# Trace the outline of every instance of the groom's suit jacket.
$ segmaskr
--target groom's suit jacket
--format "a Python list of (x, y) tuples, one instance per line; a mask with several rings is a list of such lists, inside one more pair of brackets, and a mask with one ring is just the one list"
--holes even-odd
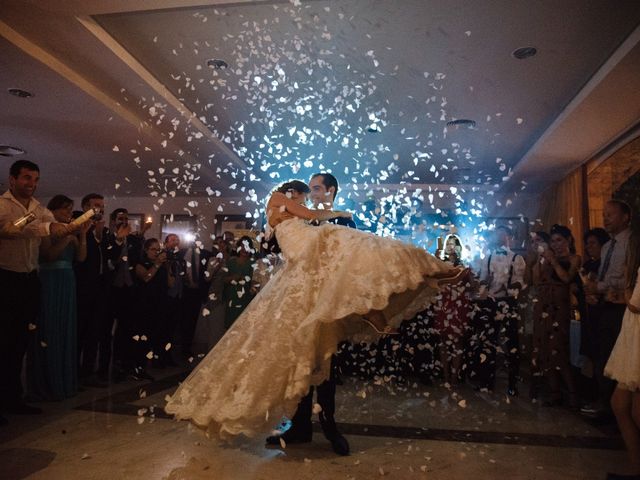
[(353, 219), (349, 218), (338, 217), (330, 220), (327, 222), (334, 224), (344, 226), (351, 228), (357, 228), (355, 223)]

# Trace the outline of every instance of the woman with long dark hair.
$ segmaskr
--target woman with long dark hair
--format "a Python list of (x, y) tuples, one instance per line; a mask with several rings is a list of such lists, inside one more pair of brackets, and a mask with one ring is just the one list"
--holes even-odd
[[(82, 226), (78, 236), (72, 235), (57, 239), (44, 236), (40, 248), (40, 261), (39, 276), (41, 283), (41, 304), (39, 320), (34, 343), (28, 357), (28, 373), (30, 395), (35, 399), (44, 400), (62, 400), (77, 394), (77, 330), (76, 285), (73, 262), (86, 259), (86, 234), (92, 222), (87, 222)], [(72, 220), (73, 200), (64, 195), (55, 195), (46, 206), (53, 214), (57, 222), (68, 224)]]
[(298, 180), (282, 184), (270, 197), (266, 206), (268, 224), (274, 230), (285, 260), (284, 265), (257, 295), (221, 340), (183, 383), (169, 400), (165, 410), (179, 419), (188, 419), (218, 437), (232, 437), (242, 434), (250, 436), (267, 433), (284, 416), (291, 418), (301, 398), (308, 393), (310, 385), (318, 385), (329, 377), (332, 356), (339, 342), (365, 332), (363, 318), (367, 318), (378, 334), (393, 333), (401, 321), (412, 317), (432, 302), (442, 283), (454, 282), (463, 272), (416, 247), (369, 233), (328, 223), (313, 227), (307, 221), (351, 216), (347, 213), (328, 210), (311, 210), (305, 207), (309, 186)]
[[(457, 385), (461, 380), (464, 349), (464, 340), (468, 327), (470, 311), (470, 301), (468, 291), (464, 284), (460, 283), (455, 285), (447, 285), (441, 292), (435, 305), (435, 313), (434, 330), (439, 339), (438, 349), (442, 371), (445, 383), (449, 385)], [(442, 259), (454, 266), (462, 266), (462, 244), (459, 237), (452, 233), (445, 238)]]
[(572, 284), (579, 280), (578, 272), (581, 264), (581, 259), (575, 252), (575, 244), (573, 236), (569, 228), (562, 225), (554, 225), (550, 231), (550, 245), (541, 249), (540, 260), (533, 266), (533, 281), (536, 286), (538, 298), (534, 310), (534, 331), (533, 338), (532, 371), (534, 376), (541, 375), (547, 378), (551, 391), (551, 399), (545, 404), (551, 406), (562, 405), (561, 380), (563, 380), (569, 392), (568, 405), (576, 408), (578, 402), (574, 376), (570, 362), (570, 326), (572, 310), (571, 300)]

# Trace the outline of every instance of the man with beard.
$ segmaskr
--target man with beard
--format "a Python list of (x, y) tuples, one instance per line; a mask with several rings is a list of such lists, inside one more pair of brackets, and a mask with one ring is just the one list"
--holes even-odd
[[(335, 356), (332, 360), (331, 375), (329, 379), (315, 387), (317, 394), (317, 401), (321, 408), (319, 415), (320, 422), (324, 435), (331, 444), (334, 452), (340, 455), (348, 455), (350, 450), (346, 438), (339, 433), (334, 417), (336, 385), (334, 362)], [(268, 445), (281, 445), (281, 440), (288, 444), (295, 444), (308, 443), (312, 441), (312, 427), (313, 399), (314, 387), (311, 387), (310, 391), (300, 402), (296, 412), (291, 420), (291, 426), (288, 430), (281, 434), (268, 437), (266, 441)], [(338, 181), (332, 174), (324, 172), (312, 175), (309, 184), (311, 191), (310, 196), (315, 209), (333, 210), (334, 203), (338, 190)], [(335, 218), (329, 222), (352, 228), (357, 227), (351, 218)]]
[[(33, 196), (36, 190), (40, 176), (39, 166), (29, 160), (18, 160), (10, 166), (9, 188), (0, 198), (0, 312), (0, 327), (2, 331), (0, 335), (0, 412), (16, 414), (40, 414), (41, 409), (24, 404), (21, 376), (23, 360), (28, 344), (30, 332), (36, 328), (40, 298), (40, 282), (38, 276), (39, 247), (43, 237), (60, 238), (75, 232), (80, 228), (80, 224), (64, 224), (56, 222), (51, 212), (40, 204)], [(0, 425), (6, 424), (7, 420), (0, 415)]]

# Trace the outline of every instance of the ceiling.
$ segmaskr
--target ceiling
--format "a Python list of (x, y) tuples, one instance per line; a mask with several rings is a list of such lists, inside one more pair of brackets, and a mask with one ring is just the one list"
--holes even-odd
[[(41, 196), (61, 191), (76, 196), (92, 191), (133, 196), (201, 194), (230, 196), (255, 192), (259, 195), (283, 179), (330, 168), (352, 193), (400, 187), (454, 191), (537, 192), (621, 141), (637, 137), (640, 120), (640, 2), (596, 0), (494, 1), (490, 2), (403, 0), (225, 1), (167, 0), (125, 1), (121, 0), (3, 0), (0, 24), (0, 143), (22, 147), (42, 168)], [(524, 46), (535, 46), (538, 55), (524, 60), (513, 58), (512, 51)], [(11, 86), (29, 90), (35, 96), (24, 100), (5, 93)], [(446, 122), (462, 118), (476, 121), (475, 128), (447, 127)], [(209, 59), (223, 59), (229, 67), (217, 70), (206, 65)]]

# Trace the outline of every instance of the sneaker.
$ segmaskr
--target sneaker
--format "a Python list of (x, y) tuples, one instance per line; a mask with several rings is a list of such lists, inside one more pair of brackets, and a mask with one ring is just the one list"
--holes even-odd
[(586, 405), (580, 408), (580, 413), (587, 416), (598, 416), (602, 414), (603, 413), (602, 409), (601, 409), (594, 405)]
[(283, 442), (284, 440), (285, 445), (290, 444), (299, 444), (308, 443), (312, 441), (312, 432), (311, 428), (302, 430), (292, 428), (281, 434), (270, 436), (266, 438), (266, 444), (272, 446), (281, 446), (281, 438)]

